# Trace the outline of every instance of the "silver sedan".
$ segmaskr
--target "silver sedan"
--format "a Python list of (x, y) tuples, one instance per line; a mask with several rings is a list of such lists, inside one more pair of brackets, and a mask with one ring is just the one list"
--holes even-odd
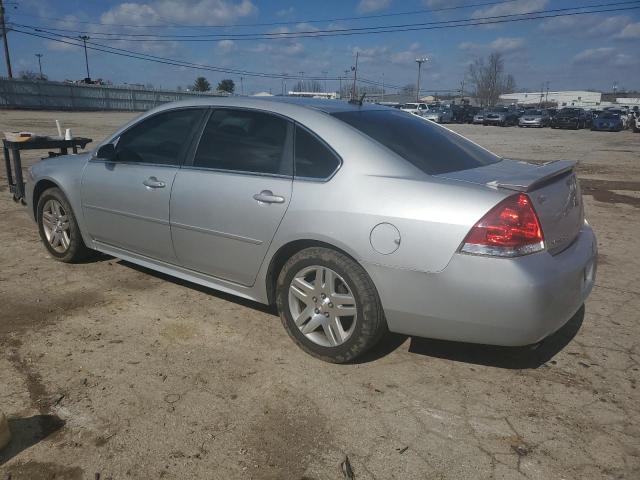
[(578, 311), (593, 287), (596, 268), (596, 239), (585, 219), (573, 162), (559, 161), (539, 165), (503, 159), (444, 127), (395, 109), (333, 101), (288, 99), (210, 98), (167, 104), (146, 113), (118, 130), (90, 153), (42, 160), (28, 170), (27, 201), (49, 255), (64, 262), (77, 262), (98, 251), (205, 286), (278, 307), (286, 331), (304, 351), (330, 362), (348, 362), (369, 350), (388, 330), (402, 334), (469, 342), (514, 346), (536, 343), (561, 327)]

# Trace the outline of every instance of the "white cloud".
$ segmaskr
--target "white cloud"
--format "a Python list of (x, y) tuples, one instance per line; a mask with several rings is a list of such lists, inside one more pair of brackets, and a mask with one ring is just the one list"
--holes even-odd
[(632, 23), (625, 26), (618, 34), (614, 36), (614, 38), (624, 40), (640, 40), (640, 22), (636, 23)]
[(498, 4), (485, 9), (481, 9), (474, 11), (472, 15), (474, 18), (492, 16), (515, 15), (531, 13), (543, 9), (549, 2), (549, 0), (526, 0), (528, 1), (523, 1)]
[(542, 31), (548, 34), (559, 35), (570, 35), (580, 37), (607, 37), (613, 35), (613, 38), (619, 38), (620, 32), (626, 29), (632, 22), (631, 18), (627, 16), (611, 16), (607, 17), (600, 15), (588, 15), (577, 17), (558, 17), (548, 19), (541, 23), (538, 28)]
[(500, 37), (486, 44), (481, 43), (467, 42), (463, 42), (458, 45), (458, 49), (469, 52), (496, 52), (505, 54), (523, 50), (525, 46), (525, 42), (523, 38), (517, 37)]
[(238, 19), (256, 14), (258, 9), (251, 0), (191, 0), (178, 2), (171, 0), (150, 0), (146, 2), (129, 2), (121, 3), (102, 14), (101, 19), (102, 23), (137, 25), (170, 23), (191, 24), (205, 24), (209, 25), (230, 23)]
[(236, 48), (236, 43), (232, 40), (225, 39), (225, 40), (218, 41), (216, 45), (216, 50), (219, 52), (217, 53), (226, 54), (230, 52)]
[(290, 17), (294, 14), (295, 10), (296, 9), (293, 6), (280, 10), (276, 12), (276, 16), (283, 18), (284, 17)]
[(574, 64), (585, 66), (597, 67), (599, 69), (612, 66), (617, 67), (624, 67), (637, 66), (639, 63), (639, 59), (635, 56), (620, 52), (611, 47), (602, 47), (598, 48), (587, 49), (574, 56), (572, 60)]
[(391, 0), (360, 0), (357, 8), (359, 12), (364, 13), (377, 11), (385, 9), (389, 7), (391, 3)]
[(595, 48), (587, 49), (579, 53), (573, 57), (573, 63), (579, 63), (584, 64), (586, 63), (603, 62), (607, 60), (611, 57), (614, 52), (614, 49), (610, 47), (601, 47), (599, 48)]

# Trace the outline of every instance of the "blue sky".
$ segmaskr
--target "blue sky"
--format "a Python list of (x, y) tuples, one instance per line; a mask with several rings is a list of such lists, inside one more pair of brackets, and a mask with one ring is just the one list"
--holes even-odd
[[(492, 0), (334, 0), (312, 1), (275, 0), (131, 0), (127, 1), (47, 0), (5, 0), (10, 21), (25, 25), (73, 30), (88, 30), (96, 42), (130, 50), (202, 64), (273, 73), (338, 76), (353, 64), (355, 51), (360, 51), (359, 74), (368, 79), (399, 85), (416, 82), (416, 57), (426, 56), (430, 59), (423, 68), (422, 88), (442, 91), (459, 87), (469, 63), (475, 58), (496, 51), (504, 54), (506, 70), (514, 75), (519, 89), (535, 90), (548, 80), (551, 90), (588, 89), (611, 90), (614, 81), (628, 89), (640, 89), (640, 9), (486, 26), (324, 38), (260, 40), (226, 40), (194, 43), (97, 40), (98, 32), (133, 34), (147, 33), (187, 35), (197, 33), (234, 34), (238, 33), (310, 31), (316, 29), (365, 27), (506, 15), (605, 3), (617, 0), (513, 0), (498, 4), (442, 11), (433, 11), (446, 7), (487, 3)], [(239, 76), (146, 62), (90, 50), (89, 57), (92, 78), (108, 79), (116, 83), (148, 83), (167, 88), (192, 84), (195, 76), (204, 75), (214, 84), (223, 78), (233, 78), (239, 86)], [(81, 48), (11, 32), (9, 36), (14, 71), (38, 68), (35, 53), (42, 53), (43, 71), (53, 80), (84, 78), (84, 56)], [(244, 76), (244, 93), (266, 90), (276, 93), (282, 89), (281, 80)], [(428, 9), (432, 11), (406, 15), (310, 23), (304, 22), (310, 20), (379, 15)], [(288, 22), (284, 25), (203, 28), (202, 25), (214, 26)], [(189, 26), (182, 28), (140, 28), (139, 25), (164, 25), (168, 23)], [(328, 81), (328, 90), (337, 89), (338, 81)], [(59, 31), (73, 37), (78, 33)]]

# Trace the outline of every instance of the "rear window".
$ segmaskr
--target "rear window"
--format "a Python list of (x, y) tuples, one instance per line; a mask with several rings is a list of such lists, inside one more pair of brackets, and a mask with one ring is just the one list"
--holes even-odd
[(366, 111), (337, 112), (333, 115), (391, 150), (427, 174), (432, 175), (470, 169), (498, 162), (500, 158), (468, 140), (429, 121), (404, 112), (391, 110), (370, 110)]

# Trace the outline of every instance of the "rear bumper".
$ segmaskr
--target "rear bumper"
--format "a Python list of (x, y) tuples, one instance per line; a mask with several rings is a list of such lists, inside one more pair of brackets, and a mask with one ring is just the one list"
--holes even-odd
[(506, 119), (494, 118), (484, 118), (483, 123), (483, 124), (492, 125), (498, 125), (502, 124), (506, 122)]
[(535, 127), (542, 127), (544, 122), (540, 121), (534, 121), (520, 120), (519, 123), (520, 126), (530, 127), (528, 126)]
[(591, 228), (585, 225), (580, 235), (570, 247), (555, 256), (545, 252), (512, 259), (494, 258), (461, 254), (455, 254), (447, 267), (437, 274), (402, 270), (376, 265), (365, 265), (378, 289), (390, 330), (396, 333), (448, 340), (507, 346), (518, 346), (536, 343), (561, 328), (581, 307), (591, 291), (595, 280), (597, 255), (597, 246), (595, 236)]

